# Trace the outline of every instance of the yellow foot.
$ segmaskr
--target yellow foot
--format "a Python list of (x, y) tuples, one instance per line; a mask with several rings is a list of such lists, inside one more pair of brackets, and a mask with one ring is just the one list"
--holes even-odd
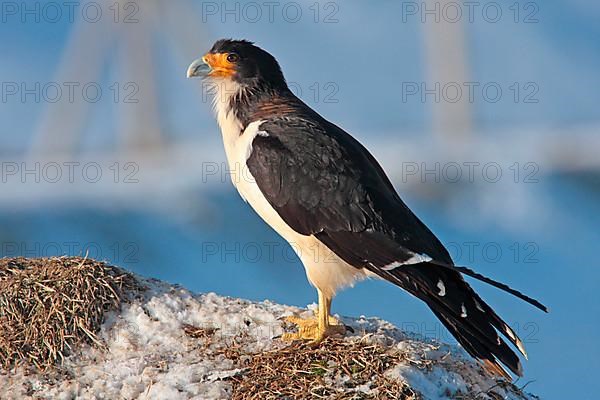
[(283, 341), (289, 341), (308, 340), (314, 343), (319, 343), (327, 337), (334, 336), (343, 336), (346, 332), (345, 326), (336, 319), (330, 316), (329, 319), (329, 326), (324, 329), (320, 329), (318, 321), (318, 317), (306, 319), (295, 316), (290, 316), (285, 318), (285, 321), (295, 325), (298, 327), (298, 331), (294, 333), (286, 333), (281, 336)]

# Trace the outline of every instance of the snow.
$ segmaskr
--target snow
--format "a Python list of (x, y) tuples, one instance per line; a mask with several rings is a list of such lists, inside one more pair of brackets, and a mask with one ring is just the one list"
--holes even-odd
[[(313, 311), (277, 304), (267, 301), (256, 303), (212, 294), (195, 294), (181, 287), (137, 277), (148, 289), (124, 303), (120, 312), (108, 314), (100, 334), (108, 349), (85, 347), (74, 352), (67, 360), (59, 373), (44, 375), (21, 368), (0, 374), (0, 393), (7, 399), (35, 398), (44, 399), (228, 399), (232, 389), (227, 378), (244, 372), (222, 354), (202, 345), (202, 339), (192, 338), (183, 329), (185, 323), (197, 327), (218, 329), (212, 341), (224, 346), (235, 341), (242, 344), (245, 352), (253, 353), (286, 346), (277, 337), (284, 332), (282, 317), (296, 313), (307, 315)], [(367, 336), (369, 340), (407, 352), (406, 361), (389, 369), (386, 375), (405, 381), (425, 399), (450, 399), (459, 392), (481, 393), (481, 399), (490, 398), (483, 393), (492, 387), (503, 399), (530, 399), (497, 384), (495, 380), (483, 373), (481, 368), (458, 347), (421, 339), (411, 334), (402, 332), (389, 323), (378, 319), (361, 317), (357, 319), (341, 317), (342, 321), (355, 330), (346, 340)], [(362, 388), (367, 394), (371, 389), (366, 387)]]

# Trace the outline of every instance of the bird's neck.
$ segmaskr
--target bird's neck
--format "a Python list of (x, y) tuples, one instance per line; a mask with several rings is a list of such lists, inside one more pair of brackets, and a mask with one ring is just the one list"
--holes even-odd
[(225, 81), (215, 86), (214, 108), (216, 112), (221, 128), (223, 128), (222, 122), (234, 120), (239, 121), (240, 129), (243, 130), (246, 126), (255, 121), (262, 119), (266, 116), (272, 117), (277, 116), (282, 116), (293, 113), (301, 102), (289, 89), (287, 86), (273, 87), (264, 85), (248, 86), (241, 85), (232, 81)]

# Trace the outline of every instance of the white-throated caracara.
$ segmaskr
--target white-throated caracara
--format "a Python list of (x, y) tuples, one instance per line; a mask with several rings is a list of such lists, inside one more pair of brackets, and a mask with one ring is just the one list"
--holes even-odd
[(542, 304), (502, 284), (480, 275), (467, 268), (455, 266), (448, 252), (438, 239), (411, 211), (401, 199), (376, 159), (357, 141), (342, 129), (322, 117), (292, 93), (275, 58), (250, 42), (241, 40), (218, 40), (207, 54), (190, 65), (187, 77), (204, 77), (215, 87), (214, 104), (230, 168), (245, 170), (234, 183), (240, 194), (268, 224), (290, 243), (303, 263), (309, 280), (317, 288), (319, 303), (318, 312), (314, 319), (289, 318), (299, 328), (298, 332), (284, 335), (285, 340), (307, 339), (317, 342), (330, 335), (345, 331), (343, 325), (330, 316), (330, 305), (336, 291), (366, 277), (377, 276), (398, 286), (425, 302), (464, 348), (494, 373), (509, 377), (500, 362), (516, 374), (523, 375), (519, 358), (500, 336), (498, 331), (525, 355), (523, 344), (512, 329), (478, 296), (460, 274), (465, 274), (494, 285), (546, 311)]

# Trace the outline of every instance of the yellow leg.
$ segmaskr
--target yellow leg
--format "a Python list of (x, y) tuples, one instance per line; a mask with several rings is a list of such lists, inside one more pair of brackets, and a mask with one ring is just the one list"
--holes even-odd
[(283, 341), (310, 340), (314, 343), (319, 343), (327, 337), (335, 335), (345, 335), (345, 326), (330, 315), (330, 311), (332, 298), (326, 296), (318, 289), (318, 296), (319, 302), (318, 307), (318, 311), (314, 318), (305, 319), (295, 316), (288, 317), (284, 320), (298, 326), (298, 331), (294, 333), (285, 333), (282, 337)]
[(325, 333), (329, 329), (330, 325), (330, 320), (329, 322), (330, 315), (331, 303), (332, 299), (325, 296), (323, 294), (319, 289), (318, 292), (318, 314), (317, 314), (319, 333)]

